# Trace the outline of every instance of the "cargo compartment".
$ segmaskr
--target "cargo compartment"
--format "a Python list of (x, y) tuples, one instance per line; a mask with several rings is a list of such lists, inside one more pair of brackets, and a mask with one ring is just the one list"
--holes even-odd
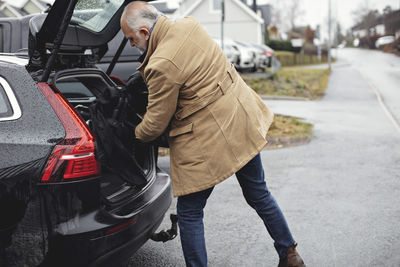
[[(72, 69), (74, 70), (61, 71), (57, 73), (52, 77), (53, 83), (57, 88), (75, 108), (79, 112), (90, 128), (92, 123), (92, 119), (88, 107), (95, 102), (98, 97), (111, 87), (119, 89), (118, 87), (103, 71), (96, 69)], [(102, 167), (101, 174), (101, 192), (105, 203), (111, 206), (114, 204), (123, 202), (125, 200), (130, 199), (141, 192), (143, 185), (139, 186), (128, 182), (123, 179), (117, 174)], [(135, 141), (132, 147), (127, 148), (131, 151), (133, 157), (137, 162), (141, 172), (149, 184), (156, 176), (156, 168), (157, 148), (151, 144)], [(136, 115), (139, 122), (141, 119), (140, 115)]]

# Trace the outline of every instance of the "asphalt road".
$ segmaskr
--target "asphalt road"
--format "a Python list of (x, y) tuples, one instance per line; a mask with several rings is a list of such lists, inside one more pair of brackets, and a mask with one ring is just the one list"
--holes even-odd
[[(400, 132), (396, 123), (400, 117), (400, 58), (375, 51), (352, 49), (339, 50), (339, 59), (334, 65), (326, 96), (318, 101), (299, 101), (267, 100), (267, 104), (274, 112), (301, 117), (314, 124), (314, 138), (309, 144), (296, 147), (263, 151), (262, 157), (269, 187), (285, 214), (293, 234), (299, 244), (298, 249), (308, 266), (400, 266)], [(205, 212), (206, 239), (210, 266), (276, 266), (278, 261), (272, 242), (258, 216), (245, 203), (235, 176), (216, 186), (208, 202)], [(184, 266), (179, 239), (164, 243), (147, 242), (130, 260), (129, 266)], [(168, 168), (168, 158), (162, 158), (159, 163), (160, 167)], [(169, 211), (175, 213), (175, 200)], [(162, 227), (168, 227), (168, 221), (164, 220)], [(376, 95), (381, 95), (381, 103)]]

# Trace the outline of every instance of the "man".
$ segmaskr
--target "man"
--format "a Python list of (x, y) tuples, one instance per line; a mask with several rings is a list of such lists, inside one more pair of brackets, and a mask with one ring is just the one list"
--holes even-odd
[(170, 147), (171, 173), (174, 195), (178, 196), (177, 209), (181, 240), (184, 256), (187, 266), (207, 266), (207, 256), (204, 236), (203, 217), (203, 209), (214, 186), (235, 173), (248, 204), (256, 210), (274, 241), (275, 246), (280, 258), (279, 266), (305, 266), (295, 248), (297, 244), (293, 239), (281, 210), (266, 187), (262, 165), (259, 153), (266, 144), (266, 135), (274, 116), (255, 92), (246, 85), (218, 46), (208, 35), (198, 22), (189, 17), (173, 22), (163, 16), (152, 6), (144, 2), (133, 2), (126, 7), (121, 18), (121, 27), (130, 44), (145, 52), (141, 57), (142, 63), (138, 68), (148, 87), (149, 93), (147, 111), (142, 121), (135, 129), (136, 138), (145, 142), (152, 141), (168, 129), (168, 139)]

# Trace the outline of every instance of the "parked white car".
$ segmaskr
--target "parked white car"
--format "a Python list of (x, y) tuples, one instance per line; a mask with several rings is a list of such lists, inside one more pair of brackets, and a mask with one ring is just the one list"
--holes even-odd
[[(240, 53), (238, 49), (232, 46), (232, 44), (228, 43), (227, 44), (224, 40), (224, 46), (223, 50), (225, 54), (229, 61), (237, 67), (240, 61)], [(219, 39), (212, 39), (218, 44), (221, 48), (221, 40)]]
[(247, 70), (251, 70), (255, 68), (255, 56), (256, 58), (255, 52), (245, 46), (241, 45), (230, 39), (226, 39), (225, 38), (224, 43), (231, 46), (238, 51), (239, 51), (240, 54), (238, 62), (235, 65), (236, 68), (241, 71)]
[(376, 42), (375, 43), (376, 48), (380, 48), (378, 47), (391, 43), (395, 41), (395, 37), (393, 36), (384, 36), (379, 38), (378, 38)]
[(267, 60), (266, 59), (265, 65), (271, 68), (272, 58), (274, 54), (274, 50), (268, 46), (264, 44), (258, 45), (259, 44), (254, 44), (252, 45), (262, 50), (263, 54), (265, 55)]
[(235, 43), (239, 44), (248, 49), (254, 53), (254, 62), (255, 64), (252, 70), (255, 71), (259, 70), (264, 70), (267, 66), (268, 62), (268, 58), (267, 57), (261, 49), (256, 47), (251, 44), (243, 42), (236, 41)]

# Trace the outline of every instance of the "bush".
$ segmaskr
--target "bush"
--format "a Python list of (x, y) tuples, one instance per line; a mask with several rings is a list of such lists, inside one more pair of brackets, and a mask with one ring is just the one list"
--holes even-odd
[(280, 51), (287, 51), (296, 52), (300, 52), (301, 48), (299, 47), (293, 47), (290, 41), (272, 40), (271, 40), (266, 44), (270, 47), (275, 50)]
[(384, 46), (383, 49), (384, 52), (396, 54), (396, 55), (400, 56), (400, 37), (393, 42)]

